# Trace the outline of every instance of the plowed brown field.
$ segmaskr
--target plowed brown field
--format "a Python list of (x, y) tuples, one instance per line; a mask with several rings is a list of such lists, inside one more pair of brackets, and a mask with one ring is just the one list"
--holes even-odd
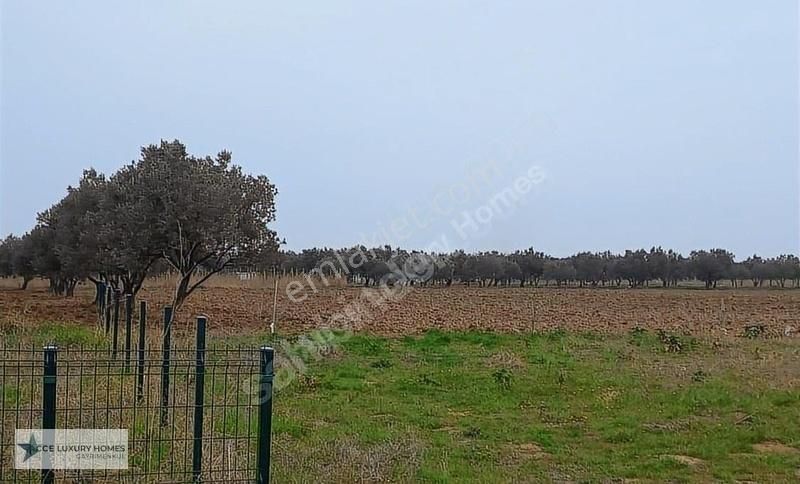
[[(379, 307), (364, 302), (363, 289), (354, 287), (328, 287), (310, 295), (304, 302), (291, 303), (283, 290), (279, 292), (277, 313), (278, 331), (283, 334), (298, 334), (320, 326), (341, 327), (342, 319), (332, 316), (352, 308), (357, 300), (369, 309), (358, 326), (359, 330), (382, 335), (401, 335), (416, 334), (432, 328), (447, 330), (478, 329), (507, 332), (563, 328), (568, 330), (606, 332), (627, 331), (634, 327), (707, 335), (741, 335), (746, 324), (764, 324), (771, 336), (800, 336), (800, 290), (758, 290), (748, 289), (711, 291), (688, 289), (642, 289), (470, 288), (464, 287), (411, 289), (404, 295)], [(201, 312), (208, 315), (210, 327), (216, 334), (268, 329), (273, 309), (271, 288), (242, 287), (216, 286), (200, 289), (191, 296), (178, 317), (179, 326)], [(75, 321), (94, 325), (93, 289), (85, 286), (72, 298), (54, 297), (41, 288), (28, 291), (0, 289), (0, 322), (34, 324), (38, 321)], [(143, 288), (139, 298), (148, 301), (152, 312), (167, 303), (172, 292), (170, 287), (151, 287)]]

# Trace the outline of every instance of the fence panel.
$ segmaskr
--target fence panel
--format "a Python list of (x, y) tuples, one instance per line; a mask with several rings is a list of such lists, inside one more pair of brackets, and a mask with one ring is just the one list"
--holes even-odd
[[(54, 472), (55, 482), (230, 482), (253, 482), (257, 475), (257, 452), (263, 376), (262, 352), (259, 348), (212, 345), (203, 350), (202, 365), (198, 365), (200, 350), (191, 344), (171, 346), (169, 353), (168, 382), (168, 407), (162, 410), (163, 348), (160, 341), (136, 345), (138, 371), (126, 371), (127, 358), (106, 347), (66, 347), (57, 349), (55, 428), (123, 428), (129, 431), (129, 468), (125, 470), (58, 470)], [(44, 373), (44, 353), (42, 347), (0, 347), (0, 482), (41, 482), (42, 473), (14, 469), (15, 445), (13, 435), (15, 428), (43, 428), (42, 406)], [(197, 387), (197, 366), (202, 370), (204, 385)], [(196, 430), (200, 430), (202, 447), (197, 450), (195, 442)], [(194, 402), (203, 402), (199, 412)], [(196, 455), (202, 455), (197, 469)]]

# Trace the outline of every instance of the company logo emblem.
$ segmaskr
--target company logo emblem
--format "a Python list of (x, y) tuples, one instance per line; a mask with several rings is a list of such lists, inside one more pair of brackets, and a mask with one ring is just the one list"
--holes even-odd
[(37, 442), (33, 433), (31, 433), (27, 443), (18, 443), (17, 445), (25, 451), (25, 455), (22, 462), (26, 462), (40, 451), (40, 447)]

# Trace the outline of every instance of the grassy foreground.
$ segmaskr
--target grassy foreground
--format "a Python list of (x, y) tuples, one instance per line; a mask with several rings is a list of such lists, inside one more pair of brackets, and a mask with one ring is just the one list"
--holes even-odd
[[(461, 333), (430, 332), (422, 336), (391, 339), (359, 335), (345, 339), (333, 352), (307, 363), (307, 369), (274, 397), (273, 472), (276, 482), (781, 482), (800, 482), (800, 343), (797, 339), (732, 338), (716, 342), (698, 341), (683, 335), (660, 335), (642, 330), (615, 336), (561, 332), (512, 335), (473, 332)], [(64, 346), (104, 344), (104, 335), (83, 326), (40, 324), (32, 334), (5, 333), (5, 343), (57, 341)], [(258, 345), (267, 337), (248, 335), (222, 339), (223, 343)], [(206, 389), (209, 395), (223, 388), (210, 382)], [(4, 387), (3, 398), (10, 401), (17, 397), (10, 393)]]
[(736, 339), (724, 344), (706, 344), (682, 337), (670, 339), (639, 330), (628, 335), (610, 337), (562, 333), (511, 336), (477, 333), (429, 333), (420, 338), (388, 339), (363, 336), (350, 337), (333, 355), (309, 364), (309, 370), (275, 397), (273, 468), (277, 482), (302, 482), (374, 480), (448, 482), (598, 482), (617, 480), (697, 482), (719, 481), (796, 482), (800, 479), (800, 393), (799, 345), (788, 340)]

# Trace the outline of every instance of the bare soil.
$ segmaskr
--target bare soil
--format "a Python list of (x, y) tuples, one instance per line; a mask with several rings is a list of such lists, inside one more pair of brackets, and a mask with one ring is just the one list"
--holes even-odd
[[(282, 334), (299, 334), (318, 327), (350, 327), (357, 330), (385, 336), (418, 334), (433, 328), (444, 330), (482, 330), (502, 332), (521, 332), (559, 329), (605, 333), (626, 332), (636, 327), (675, 333), (718, 337), (743, 335), (745, 325), (763, 325), (769, 337), (800, 337), (800, 290), (764, 290), (744, 289), (712, 290), (678, 289), (480, 288), (476, 287), (412, 288), (382, 298), (379, 290), (356, 287), (320, 287), (315, 291), (305, 289), (303, 302), (291, 302), (283, 287), (279, 290), (277, 305), (277, 331)], [(178, 316), (178, 325), (186, 324), (199, 314), (208, 315), (211, 329), (218, 334), (246, 330), (268, 330), (273, 315), (273, 288), (268, 286), (225, 284), (201, 288), (190, 297)], [(40, 286), (25, 290), (0, 288), (0, 322), (15, 324), (46, 321), (97, 324), (93, 303), (94, 289), (90, 285), (80, 287), (73, 298), (53, 296)], [(138, 299), (147, 301), (153, 321), (171, 299), (172, 289), (166, 284), (146, 284)]]

